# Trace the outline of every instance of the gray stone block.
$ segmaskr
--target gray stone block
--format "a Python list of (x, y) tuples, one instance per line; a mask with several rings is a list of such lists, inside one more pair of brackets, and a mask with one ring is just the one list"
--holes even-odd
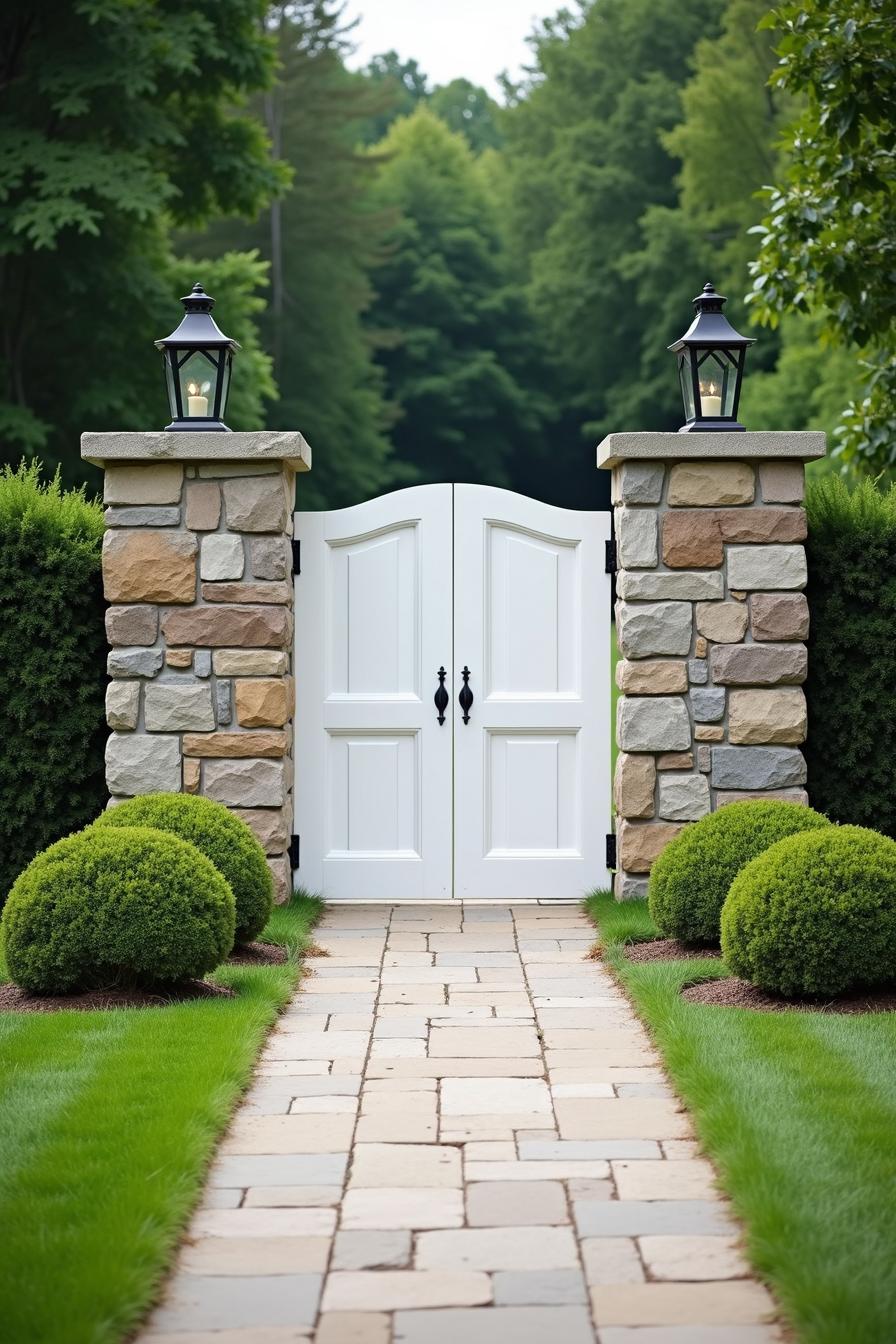
[(617, 703), (617, 742), (622, 752), (656, 752), (685, 750), (691, 743), (690, 722), (684, 697), (630, 697), (624, 696)]
[(619, 481), (619, 493), (621, 502), (627, 504), (657, 505), (661, 501), (665, 472), (665, 465), (646, 462), (625, 462), (621, 467)]
[(205, 791), (206, 795), (226, 805), (234, 807), (245, 807), (282, 806), (285, 798), (284, 767), (282, 762), (252, 758), (239, 760), (209, 760), (205, 767)]
[(708, 680), (708, 665), (706, 660), (694, 658), (688, 660), (688, 680), (693, 685), (704, 685)]
[(571, 1305), (510, 1307), (446, 1308), (395, 1311), (393, 1344), (460, 1344), (539, 1344), (554, 1341), (558, 1344), (593, 1344), (594, 1338), (589, 1310), (583, 1306)]
[(640, 603), (633, 605), (623, 601), (617, 605), (617, 631), (621, 650), (626, 658), (636, 659), (660, 655), (685, 655), (690, 651), (693, 607), (689, 602)]
[(728, 583), (731, 590), (796, 590), (806, 587), (807, 575), (805, 549), (802, 545), (768, 544), (747, 546), (729, 546), (727, 556)]
[(696, 820), (710, 812), (711, 804), (709, 785), (706, 776), (702, 774), (685, 774), (678, 772), (666, 774), (661, 772), (659, 776), (659, 816), (664, 819), (681, 821)]
[(243, 543), (241, 536), (228, 533), (214, 533), (203, 536), (201, 544), (200, 567), (200, 579), (210, 581), (239, 580), (243, 575), (245, 563)]
[(657, 532), (657, 512), (652, 508), (617, 508), (615, 518), (619, 564), (623, 570), (650, 568), (656, 566), (658, 559)]
[(231, 1187), (307, 1185), (340, 1185), (344, 1179), (348, 1155), (342, 1154), (273, 1155), (221, 1156), (216, 1159), (211, 1169), (208, 1182), (211, 1187)]
[(207, 649), (197, 649), (194, 654), (193, 661), (193, 670), (195, 675), (200, 678), (206, 678), (210, 676), (211, 672), (211, 651)]
[(788, 458), (806, 460), (825, 456), (826, 435), (820, 431), (764, 431), (733, 431), (680, 433), (665, 431), (633, 431), (612, 433), (604, 438), (597, 447), (597, 466), (604, 468), (626, 465), (645, 465), (650, 461), (705, 459), (743, 460)]
[(117, 648), (110, 651), (107, 656), (107, 673), (111, 678), (142, 677), (149, 678), (154, 677), (161, 669), (164, 659), (164, 651), (160, 648), (137, 648)]
[(724, 687), (703, 687), (690, 690), (690, 700), (693, 714), (695, 721), (708, 723), (721, 721), (724, 717), (726, 700), (726, 693)]
[(498, 1271), (493, 1274), (494, 1302), (496, 1306), (523, 1305), (579, 1304), (587, 1301), (585, 1282), (581, 1271), (577, 1269), (559, 1269), (542, 1271)]
[(634, 876), (617, 870), (614, 882), (614, 895), (617, 900), (622, 901), (638, 899), (646, 899), (648, 887), (648, 878)]
[(757, 747), (719, 746), (712, 748), (712, 786), (718, 789), (750, 791), (804, 785), (807, 777), (806, 764), (802, 753), (798, 748), (784, 747)]
[(232, 681), (228, 679), (217, 678), (215, 686), (215, 714), (218, 725), (229, 725), (232, 720)]
[(179, 507), (147, 506), (149, 507), (109, 507), (105, 509), (104, 518), (107, 527), (162, 527), (177, 526), (180, 522), (181, 512)]
[(636, 572), (624, 571), (619, 575), (617, 587), (620, 596), (628, 601), (635, 600), (666, 600), (701, 601), (721, 600), (724, 595), (724, 583), (721, 571)]
[(150, 1328), (161, 1333), (246, 1330), (260, 1331), (266, 1327), (314, 1326), (323, 1276), (319, 1274), (243, 1275), (201, 1275), (182, 1273), (172, 1279), (165, 1302), (151, 1317)]
[[(81, 435), (81, 458), (93, 462), (143, 462), (188, 461), (220, 464), (289, 461), (296, 471), (309, 470), (311, 465), (311, 449), (298, 431), (253, 430), (228, 433), (197, 431), (187, 433), (174, 431), (148, 432), (115, 431), (111, 432), (87, 432)], [(200, 468), (200, 475), (208, 474)]]
[(107, 740), (105, 755), (107, 786), (111, 795), (128, 796), (154, 792), (178, 792), (181, 788), (181, 756), (180, 739), (176, 736), (164, 737), (139, 733), (113, 734)]
[(259, 537), (251, 539), (250, 548), (252, 573), (256, 579), (281, 580), (290, 576), (292, 568), (289, 543), (287, 538), (275, 537)]
[(711, 649), (710, 660), (714, 682), (720, 685), (733, 685), (758, 687), (802, 683), (806, 679), (808, 667), (807, 648), (802, 644), (755, 644), (717, 645)]
[(139, 714), (140, 682), (135, 680), (114, 680), (107, 686), (105, 702), (107, 724), (111, 729), (128, 731), (136, 729)]
[(733, 1220), (726, 1215), (724, 1205), (717, 1201), (703, 1200), (613, 1200), (609, 1201), (577, 1201), (574, 1210), (579, 1237), (636, 1237), (644, 1235), (679, 1235), (684, 1236), (729, 1235), (737, 1230)]
[(361, 1230), (345, 1229), (336, 1234), (330, 1268), (334, 1270), (353, 1271), (404, 1268), (408, 1266), (411, 1254), (411, 1232), (404, 1230)]
[(211, 731), (215, 726), (210, 687), (206, 684), (192, 682), (184, 684), (158, 683), (147, 686), (144, 699), (144, 721), (147, 732), (174, 732), (186, 730)]

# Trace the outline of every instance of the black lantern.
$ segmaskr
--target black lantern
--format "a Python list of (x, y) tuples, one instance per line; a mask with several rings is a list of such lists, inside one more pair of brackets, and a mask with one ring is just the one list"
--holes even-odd
[(726, 299), (717, 293), (711, 283), (706, 283), (701, 294), (693, 300), (696, 316), (686, 333), (668, 348), (677, 354), (679, 374), (687, 421), (679, 432), (701, 431), (744, 430), (737, 417), (746, 350), (755, 340), (739, 336), (722, 312)]
[(223, 419), (230, 384), (233, 356), (240, 346), (221, 331), (211, 315), (215, 301), (197, 282), (189, 295), (180, 299), (186, 311), (181, 323), (171, 335), (154, 343), (163, 354), (172, 421), (166, 430), (228, 431)]

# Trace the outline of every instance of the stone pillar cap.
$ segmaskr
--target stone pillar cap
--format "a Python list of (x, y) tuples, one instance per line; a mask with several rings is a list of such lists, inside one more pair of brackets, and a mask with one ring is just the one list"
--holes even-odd
[(826, 450), (826, 434), (822, 431), (761, 431), (676, 432), (622, 432), (609, 434), (597, 445), (597, 467), (611, 468), (629, 460), (644, 460), (648, 461), (714, 459), (791, 459), (810, 460), (824, 457)]
[(255, 430), (242, 432), (201, 431), (161, 432), (85, 432), (81, 437), (81, 458), (97, 465), (109, 463), (203, 462), (250, 462), (289, 461), (296, 471), (308, 471), (311, 466), (311, 449), (300, 432)]

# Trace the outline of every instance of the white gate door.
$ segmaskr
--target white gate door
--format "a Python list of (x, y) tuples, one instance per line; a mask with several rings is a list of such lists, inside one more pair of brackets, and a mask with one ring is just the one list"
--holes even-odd
[[(431, 485), (404, 490), (346, 510), (294, 516), (303, 562), (296, 583), (296, 832), (301, 836), (299, 883), (334, 900), (577, 899), (594, 887), (607, 885), (604, 840), (610, 820), (609, 580), (602, 561), (610, 514), (562, 510), (498, 489), (468, 485)], [(434, 701), (442, 668), (447, 699), (443, 712)]]

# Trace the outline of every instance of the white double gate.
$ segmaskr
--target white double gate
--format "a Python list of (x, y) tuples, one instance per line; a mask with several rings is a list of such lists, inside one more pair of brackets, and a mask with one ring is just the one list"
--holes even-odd
[(574, 899), (607, 882), (605, 839), (610, 817), (609, 579), (603, 562), (610, 514), (563, 510), (501, 490), (482, 486), (441, 484), (410, 488), (340, 511), (295, 514), (295, 535), (301, 544), (301, 571), (296, 581), (295, 829), (301, 840), (297, 882), (331, 900)]

